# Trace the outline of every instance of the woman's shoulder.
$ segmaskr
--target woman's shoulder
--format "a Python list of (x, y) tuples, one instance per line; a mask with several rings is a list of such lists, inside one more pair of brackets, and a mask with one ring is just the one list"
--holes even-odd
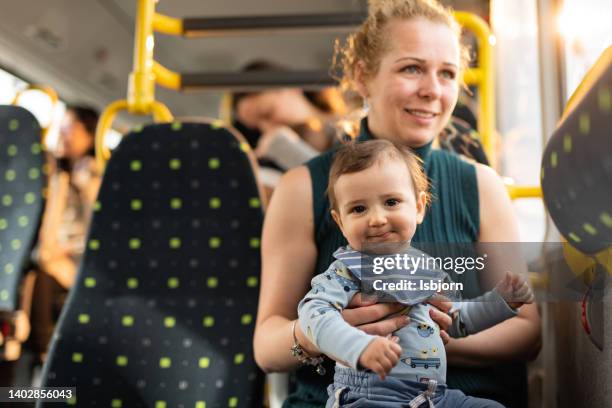
[(476, 182), (477, 176), (477, 166), (487, 167), (464, 157), (455, 152), (439, 149), (433, 149), (430, 154), (427, 165), (429, 176), (439, 177), (440, 181), (444, 181), (448, 182), (454, 180), (458, 182)]
[(335, 155), (337, 151), (337, 148), (334, 148), (322, 153), (306, 162), (305, 164), (312, 176), (323, 176), (327, 178)]
[(308, 161), (305, 165), (310, 176), (310, 183), (314, 205), (313, 209), (316, 219), (319, 220), (326, 210), (327, 200), (326, 190), (328, 185), (329, 174), (337, 148), (333, 148)]
[[(433, 240), (441, 234), (451, 242), (473, 241), (477, 239), (480, 226), (480, 205), (479, 188), (476, 171), (477, 164), (464, 160), (457, 153), (441, 150), (432, 150), (426, 164), (428, 177), (431, 181), (431, 190), (433, 201), (425, 221), (417, 232), (424, 242), (429, 239)], [(428, 226), (433, 230), (427, 233)]]

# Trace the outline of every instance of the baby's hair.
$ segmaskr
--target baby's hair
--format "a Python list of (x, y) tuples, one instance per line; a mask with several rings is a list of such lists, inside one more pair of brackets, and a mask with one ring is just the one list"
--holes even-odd
[(398, 159), (403, 161), (406, 165), (412, 181), (413, 187), (415, 192), (415, 196), (422, 192), (426, 194), (426, 204), (430, 203), (430, 195), (428, 191), (429, 183), (422, 167), (422, 160), (417, 156), (408, 148), (383, 139), (360, 142), (350, 142), (341, 147), (336, 154), (331, 168), (327, 190), (331, 208), (337, 211), (337, 200), (335, 194), (335, 185), (340, 176), (365, 170), (376, 164), (384, 163), (384, 159)]

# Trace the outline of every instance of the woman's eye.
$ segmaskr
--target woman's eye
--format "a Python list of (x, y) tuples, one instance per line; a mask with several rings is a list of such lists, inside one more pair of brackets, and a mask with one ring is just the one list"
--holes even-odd
[(403, 68), (402, 71), (407, 73), (412, 74), (420, 73), (421, 71), (420, 67), (417, 65), (410, 65)]
[(366, 210), (365, 206), (360, 205), (352, 208), (351, 211), (353, 213), (361, 213), (365, 211)]
[(399, 204), (399, 200), (393, 198), (391, 199), (387, 199), (385, 202), (386, 205), (389, 206), (395, 206)]
[(440, 75), (444, 78), (446, 79), (450, 79), (451, 80), (456, 78), (456, 73), (453, 71), (447, 70), (443, 70)]

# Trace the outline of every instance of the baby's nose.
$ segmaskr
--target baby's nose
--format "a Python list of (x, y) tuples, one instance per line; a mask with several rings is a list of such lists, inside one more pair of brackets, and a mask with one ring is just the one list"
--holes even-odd
[(384, 212), (380, 211), (372, 211), (370, 219), (370, 225), (373, 226), (378, 226), (386, 224), (387, 220), (385, 215)]

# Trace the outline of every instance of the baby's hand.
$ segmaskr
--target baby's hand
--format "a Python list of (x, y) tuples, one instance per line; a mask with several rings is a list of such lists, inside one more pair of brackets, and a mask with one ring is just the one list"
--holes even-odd
[(503, 279), (495, 288), (495, 289), (506, 301), (510, 307), (515, 308), (521, 307), (524, 304), (534, 302), (534, 295), (532, 289), (524, 278), (518, 274), (507, 271)]
[(398, 338), (396, 337), (386, 338), (382, 337), (378, 337), (371, 342), (370, 342), (359, 358), (359, 363), (362, 367), (370, 369), (379, 375), (383, 381), (385, 377), (398, 362), (401, 354), (401, 348), (397, 343)]

